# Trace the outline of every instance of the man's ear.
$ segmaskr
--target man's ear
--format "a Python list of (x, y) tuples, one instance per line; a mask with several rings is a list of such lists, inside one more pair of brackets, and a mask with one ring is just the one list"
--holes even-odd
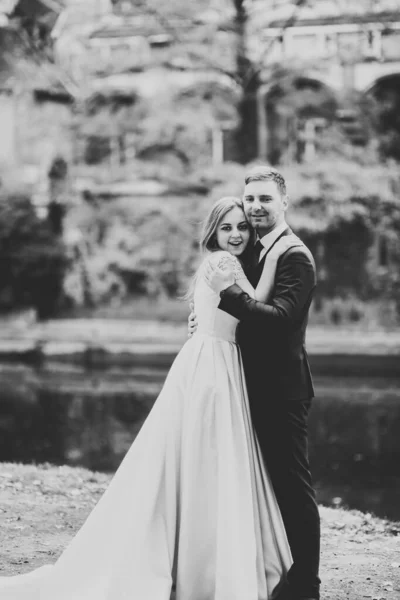
[(287, 194), (283, 196), (282, 199), (284, 211), (286, 211), (288, 207), (289, 202), (289, 198)]

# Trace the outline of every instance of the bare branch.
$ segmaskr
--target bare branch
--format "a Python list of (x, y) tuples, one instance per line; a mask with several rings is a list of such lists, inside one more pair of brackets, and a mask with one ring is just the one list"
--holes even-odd
[[(150, 6), (147, 2), (143, 2), (142, 0), (135, 1), (135, 6), (144, 9), (149, 14), (155, 17), (158, 21), (167, 31), (172, 37), (175, 43), (185, 46), (185, 42), (182, 38), (180, 31), (172, 24), (170, 20), (157, 9)], [(189, 57), (197, 59), (201, 59), (205, 67), (208, 67), (228, 77), (238, 84), (240, 81), (236, 73), (223, 68), (222, 66), (215, 61), (211, 59), (202, 52), (197, 52), (193, 49), (189, 49), (188, 52)]]
[[(270, 52), (273, 42), (272, 40), (266, 48), (260, 60), (256, 65), (252, 65), (246, 58), (244, 47), (242, 47), (241, 60), (242, 74), (239, 68), (236, 72), (223, 67), (219, 62), (203, 52), (192, 48), (187, 48), (188, 57), (199, 60), (204, 68), (208, 68), (228, 78), (245, 91), (262, 67), (265, 56)], [(183, 39), (182, 30), (172, 23), (170, 19), (158, 9), (143, 0), (135, 0), (135, 6), (153, 16), (167, 31), (176, 43), (187, 46), (187, 40)], [(81, 85), (71, 77), (69, 73), (58, 64), (53, 64), (52, 74), (66, 90), (75, 101), (82, 101), (85, 95)], [(29, 38), (16, 28), (17, 33), (26, 50), (38, 66), (46, 62), (52, 64), (45, 52), (36, 47)], [(244, 27), (246, 20), (246, 15), (243, 0), (232, 0), (240, 26)], [(296, 0), (293, 13), (281, 28), (281, 32), (292, 25), (297, 17), (297, 11), (307, 0)], [(62, 8), (57, 0), (40, 0), (50, 9), (60, 13)], [(244, 35), (244, 31), (237, 31), (237, 35)]]
[[(265, 57), (271, 50), (273, 43), (273, 39), (267, 46), (260, 60), (255, 65), (251, 65), (245, 58), (244, 49), (241, 55), (242, 62), (237, 56), (244, 73), (240, 73), (240, 67), (236, 73), (222, 67), (218, 62), (207, 56), (202, 52), (197, 52), (192, 49), (188, 50), (188, 55), (193, 58), (200, 59), (205, 67), (211, 68), (217, 72), (229, 77), (244, 90), (248, 88), (252, 81), (258, 74), (263, 66)], [(182, 38), (180, 32), (162, 12), (158, 8), (154, 8), (142, 0), (136, 0), (135, 6), (144, 10), (156, 18), (162, 26), (166, 28), (168, 32), (173, 38), (175, 42), (184, 46), (185, 42)], [(235, 10), (237, 16), (235, 29), (244, 25), (246, 20), (245, 5), (244, 0), (232, 0)], [(306, 4), (308, 0), (295, 0), (292, 13), (281, 28), (281, 34), (296, 21), (298, 14), (298, 9)], [(228, 31), (228, 28), (222, 28), (223, 31)], [(245, 61), (248, 65), (243, 65)]]
[[(246, 79), (243, 83), (244, 90), (248, 87), (252, 81), (254, 77), (256, 77), (264, 66), (264, 61), (272, 49), (275, 40), (271, 39), (267, 45), (261, 57), (257, 63), (253, 65)], [(293, 7), (293, 12), (287, 19), (280, 29), (279, 35), (283, 35), (286, 30), (287, 29), (294, 25), (298, 17), (298, 10), (307, 3), (307, 0), (295, 0)]]
[(68, 74), (68, 73), (55, 64), (50, 62), (49, 58), (44, 51), (39, 50), (31, 41), (29, 37), (24, 35), (17, 27), (15, 31), (26, 52), (40, 68), (45, 63), (52, 67), (52, 73), (62, 86), (71, 96), (74, 100), (78, 100), (81, 96), (81, 88)]
[(63, 11), (64, 7), (60, 3), (55, 0), (40, 0), (41, 3), (46, 7), (58, 14), (59, 14)]

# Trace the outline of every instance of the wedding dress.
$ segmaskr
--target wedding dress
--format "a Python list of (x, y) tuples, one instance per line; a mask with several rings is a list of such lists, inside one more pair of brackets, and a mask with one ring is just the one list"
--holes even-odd
[[(219, 296), (208, 287), (200, 271), (193, 294), (198, 323), (197, 333), (186, 342), (173, 363), (162, 390), (143, 426), (104, 494), (86, 521), (54, 565), (42, 567), (28, 574), (0, 578), (0, 600), (169, 600), (173, 584), (177, 600), (271, 600), (291, 565), (291, 556), (281, 517), (269, 478), (264, 468), (250, 417), (240, 353), (235, 341), (236, 319), (218, 308)], [(228, 255), (235, 263), (235, 278), (240, 286), (245, 277), (238, 260)], [(226, 261), (228, 253), (216, 252), (207, 260)]]

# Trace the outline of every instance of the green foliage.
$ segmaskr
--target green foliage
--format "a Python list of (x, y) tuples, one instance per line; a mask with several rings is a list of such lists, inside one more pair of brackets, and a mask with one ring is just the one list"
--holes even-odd
[(66, 258), (63, 245), (52, 232), (48, 223), (38, 218), (28, 197), (19, 195), (2, 194), (0, 198), (0, 309), (5, 310), (26, 307), (34, 307), (37, 311), (39, 318), (44, 318), (53, 315), (58, 307), (62, 293), (62, 284), (66, 263)]
[[(118, 199), (108, 203), (104, 202), (85, 203), (72, 209), (66, 218), (66, 230), (81, 232), (73, 250), (74, 256), (64, 281), (64, 292), (71, 307), (86, 307), (107, 312), (107, 307), (127, 307), (130, 299), (149, 298), (153, 302), (184, 295), (199, 260), (198, 241), (200, 223), (213, 202), (224, 195), (241, 195), (243, 189), (244, 167), (234, 164), (225, 164), (218, 168), (203, 168), (185, 179), (186, 190), (179, 195)], [(141, 164), (141, 175), (154, 178), (160, 175), (160, 165), (150, 165), (146, 171)], [(190, 189), (202, 191), (203, 196)], [(206, 189), (210, 190), (209, 195), (203, 195)]]
[(399, 88), (400, 76), (397, 74), (382, 79), (374, 86), (367, 96), (365, 102), (366, 106), (365, 110), (374, 129), (380, 154), (385, 159), (392, 158), (399, 162), (400, 158), (400, 118), (399, 113), (400, 93)]
[(381, 329), (393, 329), (398, 323), (398, 315), (393, 300), (382, 298), (375, 300), (361, 300), (355, 293), (344, 296), (322, 297), (319, 292), (311, 307), (310, 320), (310, 325), (332, 328), (340, 328), (351, 329), (366, 332)]
[(338, 160), (334, 162), (320, 162), (313, 165), (292, 167), (287, 173), (288, 188), (297, 192), (292, 199), (292, 207), (288, 214), (289, 221), (310, 248), (315, 256), (319, 275), (318, 296), (322, 298), (357, 298), (363, 301), (380, 299), (394, 306), (400, 316), (398, 287), (400, 259), (399, 237), (400, 233), (400, 204), (399, 199), (400, 179), (395, 165), (365, 165)]
[(184, 293), (198, 257), (197, 246), (197, 224), (200, 218), (195, 200), (177, 197), (140, 200), (121, 200), (98, 208), (87, 206), (78, 208), (70, 217), (83, 234), (74, 268), (67, 275), (65, 289), (73, 304), (98, 306), (107, 303), (122, 304), (127, 298), (136, 296), (159, 297), (175, 297)]
[[(365, 323), (372, 314), (368, 306), (379, 301), (392, 316), (399, 310), (399, 265), (400, 203), (398, 199), (399, 176), (392, 166), (368, 167), (339, 160), (311, 165), (294, 165), (284, 170), (290, 196), (289, 222), (310, 248), (316, 259), (319, 278), (315, 319), (329, 323)], [(183, 294), (199, 260), (197, 241), (200, 222), (214, 201), (226, 195), (242, 196), (245, 167), (236, 164), (224, 164), (219, 168), (201, 169), (187, 181), (211, 190), (208, 195), (196, 197), (189, 193), (182, 197), (134, 198), (116, 201), (96, 207), (87, 205), (76, 208), (69, 216), (70, 225), (83, 231), (80, 258), (67, 276), (65, 288), (74, 306), (113, 307), (129, 306), (129, 299), (150, 298), (157, 302)]]

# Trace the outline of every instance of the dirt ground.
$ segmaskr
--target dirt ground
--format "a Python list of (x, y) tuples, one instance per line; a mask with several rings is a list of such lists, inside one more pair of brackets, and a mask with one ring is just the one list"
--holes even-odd
[[(107, 486), (111, 476), (82, 469), (66, 467), (19, 465), (2, 463), (0, 467), (0, 523), (3, 541), (0, 550), (0, 575), (11, 575), (26, 572), (42, 565), (54, 562), (83, 522)], [(400, 524), (387, 521), (360, 512), (320, 507), (322, 522), (322, 549), (321, 576), (323, 584), (321, 600), (359, 600), (367, 598), (374, 600), (400, 600)]]

